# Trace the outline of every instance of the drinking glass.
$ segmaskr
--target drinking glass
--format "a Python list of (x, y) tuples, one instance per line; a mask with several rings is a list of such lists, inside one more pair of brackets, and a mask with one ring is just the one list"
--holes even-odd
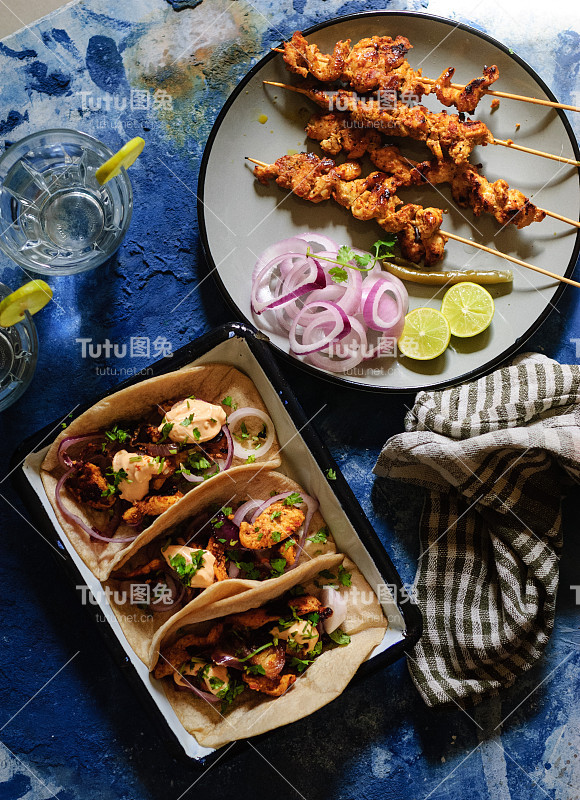
[(38, 273), (59, 275), (79, 273), (99, 266), (117, 250), (129, 226), (133, 204), (131, 185), (125, 169), (101, 186), (94, 176), (98, 168), (114, 154), (107, 147), (92, 136), (69, 129), (51, 129), (29, 135), (8, 148), (0, 158), (0, 249), (20, 266)]
[[(35, 326), (29, 313), (25, 311), (25, 319), (11, 327), (0, 327), (0, 411), (5, 409), (17, 400), (24, 392), (32, 379), (36, 367), (38, 351), (38, 341)], [(10, 294), (12, 290), (8, 287), (0, 283), (0, 301)]]

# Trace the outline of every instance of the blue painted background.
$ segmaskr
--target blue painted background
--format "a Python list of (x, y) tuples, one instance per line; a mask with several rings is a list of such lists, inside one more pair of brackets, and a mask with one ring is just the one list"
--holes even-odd
[[(320, 712), (217, 764), (201, 779), (195, 767), (173, 761), (149, 727), (148, 720), (68, 586), (54, 578), (50, 550), (26, 521), (26, 512), (0, 472), (1, 557), (0, 562), (0, 799), (119, 800), (270, 797), (347, 800), (355, 798), (509, 800), (580, 799), (580, 635), (574, 586), (580, 583), (579, 498), (569, 499), (556, 631), (541, 663), (511, 689), (471, 710), (426, 710), (401, 662), (372, 678)], [(231, 317), (211, 279), (192, 292), (205, 270), (199, 246), (195, 207), (196, 176), (208, 131), (230, 91), (254, 62), (290, 32), (336, 15), (385, 7), (383, 2), (319, 0), (207, 0), (187, 3), (144, 0), (113, 4), (104, 0), (85, 0), (0, 43), (0, 138), (7, 143), (45, 126), (73, 127), (96, 135), (114, 149), (131, 136), (144, 135), (148, 146), (131, 171), (136, 203), (131, 229), (121, 250), (106, 268), (81, 276), (53, 279), (54, 301), (36, 319), (42, 346), (36, 376), (25, 398), (1, 417), (5, 470), (10, 453), (25, 436), (155, 359), (82, 359), (77, 337), (129, 345), (131, 337), (167, 337), (174, 349)], [(315, 421), (406, 582), (413, 579), (417, 555), (421, 494), (413, 489), (373, 478), (371, 470), (383, 441), (401, 428), (405, 409), (413, 397), (377, 398), (313, 379), (282, 363), (309, 415), (329, 403)], [(564, 102), (579, 103), (580, 26), (567, 9), (514, 0), (504, 8), (494, 1), (471, 4), (424, 0), (420, 2), (387, 3), (386, 7), (427, 11), (465, 21), (500, 38), (531, 63)], [(573, 339), (580, 336), (580, 302), (571, 288), (532, 341), (530, 347), (572, 364), (580, 360)], [(15, 288), (28, 278), (2, 255), (0, 280)], [(156, 88), (173, 96), (172, 108), (131, 109), (146, 96), (151, 103)], [(116, 96), (110, 111), (97, 97)]]

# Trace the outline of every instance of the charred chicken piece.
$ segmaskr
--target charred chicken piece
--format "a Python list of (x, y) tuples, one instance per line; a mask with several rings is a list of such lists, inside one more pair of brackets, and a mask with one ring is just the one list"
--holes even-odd
[(219, 542), (213, 535), (209, 540), (205, 548), (209, 552), (215, 557), (214, 569), (214, 573), (216, 581), (220, 581), (225, 580), (229, 577), (226, 564), (226, 544)]
[(242, 522), (239, 531), (239, 540), (242, 546), (253, 550), (268, 548), (285, 540), (299, 529), (304, 522), (305, 516), (301, 511), (280, 501), (272, 504), (251, 523)]
[(98, 466), (89, 462), (85, 462), (80, 465), (76, 472), (72, 474), (68, 480), (68, 489), (78, 502), (85, 504), (95, 509), (104, 510), (111, 508), (115, 502), (116, 498), (114, 495), (106, 495), (102, 493), (110, 491), (110, 486)]
[(244, 673), (242, 679), (247, 685), (252, 690), (266, 694), (273, 697), (278, 697), (284, 694), (292, 685), (297, 679), (297, 675), (289, 674), (280, 675), (275, 678), (269, 678), (264, 675), (256, 675)]
[(188, 634), (180, 638), (171, 646), (163, 651), (154, 672), (155, 678), (161, 678), (170, 675), (179, 670), (179, 668), (184, 662), (189, 660), (190, 656), (187, 648), (201, 648), (210, 647), (216, 645), (220, 638), (224, 626), (223, 622), (216, 622), (211, 629), (206, 635)]
[(123, 513), (122, 518), (128, 524), (136, 525), (142, 521), (145, 516), (159, 516), (176, 503), (184, 496), (181, 492), (177, 492), (173, 495), (165, 496), (150, 496), (140, 501), (135, 502), (133, 506)]
[(461, 112), (472, 114), (475, 110), (481, 98), (485, 93), (488, 87), (498, 79), (500, 73), (496, 65), (483, 68), (483, 76), (472, 80), (461, 89), (451, 87), (452, 79), (456, 68), (450, 67), (443, 72), (435, 84), (435, 93), (440, 102), (447, 107), (454, 106)]

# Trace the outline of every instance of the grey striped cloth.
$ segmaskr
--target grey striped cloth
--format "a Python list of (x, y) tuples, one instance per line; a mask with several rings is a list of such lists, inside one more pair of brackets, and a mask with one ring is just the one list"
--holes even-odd
[(411, 675), (426, 703), (431, 706), (478, 697), (508, 686), (539, 659), (553, 629), (561, 542), (561, 499), (580, 477), (580, 366), (564, 366), (539, 354), (525, 354), (499, 370), (472, 383), (437, 392), (420, 392), (405, 420), (405, 432), (391, 438), (383, 448), (373, 472), (419, 485), (429, 489), (421, 521), (421, 554), (415, 582), (416, 596), (424, 617), (424, 635), (407, 659)]

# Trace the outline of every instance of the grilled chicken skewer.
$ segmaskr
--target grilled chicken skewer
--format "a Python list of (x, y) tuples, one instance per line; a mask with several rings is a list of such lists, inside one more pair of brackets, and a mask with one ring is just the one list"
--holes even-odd
[(362, 39), (351, 48), (351, 39), (337, 42), (331, 55), (322, 54), (316, 44), (309, 44), (301, 32), (296, 31), (289, 42), (285, 42), (282, 51), (288, 70), (305, 78), (311, 76), (322, 82), (342, 81), (358, 92), (368, 92), (376, 89), (412, 94), (417, 101), (434, 91), (441, 103), (446, 106), (455, 105), (460, 112), (473, 113), (483, 93), (500, 76), (497, 66), (485, 67), (483, 76), (472, 81), (460, 90), (452, 87), (451, 80), (455, 70), (451, 68), (446, 69), (432, 87), (431, 82), (423, 79), (421, 69), (415, 71), (404, 58), (412, 46), (406, 37), (375, 36)]
[(361, 168), (358, 162), (350, 161), (338, 166), (329, 158), (320, 158), (312, 152), (280, 157), (273, 165), (256, 164), (254, 174), (261, 183), (267, 185), (270, 179), (275, 179), (277, 184), (304, 199), (317, 203), (330, 199), (349, 209), (356, 218), (363, 220), (375, 219), (384, 230), (396, 234), (404, 257), (415, 263), (423, 261), (429, 266), (442, 259), (446, 239), (439, 233), (443, 212), (437, 208), (425, 208), (416, 204), (404, 204), (396, 194), (397, 189), (401, 184), (400, 178), (376, 171), (361, 179)]
[(405, 55), (412, 46), (406, 37), (373, 36), (361, 40), (351, 48), (349, 40), (337, 42), (331, 55), (322, 53), (316, 45), (310, 44), (298, 30), (288, 42), (284, 42), (283, 48), (272, 48), (284, 55), (284, 60), (289, 70), (305, 78), (310, 75), (323, 82), (339, 80), (344, 81), (358, 91), (368, 91), (372, 89), (392, 89), (417, 95), (418, 99), (434, 90), (439, 100), (446, 106), (455, 105), (459, 111), (473, 112), (482, 96), (487, 95), (580, 112), (580, 107), (488, 89), (499, 77), (497, 66), (485, 67), (483, 76), (464, 85), (450, 83), (454, 73), (453, 67), (444, 71), (438, 79), (424, 78), (421, 70), (414, 70), (405, 59)]
[(456, 164), (451, 161), (429, 161), (417, 162), (403, 155), (396, 146), (383, 144), (381, 136), (376, 131), (352, 128), (347, 116), (332, 112), (328, 114), (314, 114), (305, 127), (308, 137), (319, 142), (322, 149), (331, 156), (335, 156), (344, 148), (349, 159), (360, 158), (366, 151), (375, 166), (382, 171), (400, 178), (402, 186), (449, 183), (455, 200), (461, 207), (470, 207), (477, 217), (484, 213), (492, 214), (501, 225), (513, 224), (520, 228), (545, 219), (546, 212), (536, 207), (522, 192), (510, 188), (506, 181), (500, 180), (490, 183), (469, 161)]
[(332, 159), (327, 158), (321, 159), (312, 152), (280, 157), (273, 165), (250, 158), (246, 159), (255, 164), (254, 173), (258, 180), (267, 186), (269, 179), (275, 179), (277, 184), (304, 199), (317, 203), (331, 198), (351, 211), (356, 218), (364, 220), (376, 219), (383, 229), (396, 234), (404, 257), (416, 263), (423, 259), (426, 265), (432, 265), (442, 258), (447, 239), (452, 239), (490, 253), (554, 279), (580, 288), (580, 283), (523, 261), (517, 258), (440, 229), (443, 211), (436, 208), (424, 208), (420, 205), (408, 204), (398, 207), (403, 203), (395, 194), (399, 179), (380, 172), (371, 173), (367, 178), (360, 178), (361, 169), (358, 162), (348, 161), (338, 167)]
[(269, 81), (263, 83), (303, 94), (325, 109), (349, 112), (355, 125), (374, 128), (392, 136), (408, 137), (425, 142), (438, 160), (450, 158), (456, 163), (468, 160), (473, 149), (478, 145), (499, 145), (560, 162), (580, 166), (579, 161), (514, 144), (511, 140), (496, 139), (484, 123), (476, 120), (462, 120), (458, 115), (451, 115), (446, 112), (434, 113), (422, 106), (407, 107), (404, 103), (394, 103), (394, 108), (387, 108), (373, 98), (359, 98), (355, 92), (344, 90), (328, 91), (314, 87), (307, 88)]

